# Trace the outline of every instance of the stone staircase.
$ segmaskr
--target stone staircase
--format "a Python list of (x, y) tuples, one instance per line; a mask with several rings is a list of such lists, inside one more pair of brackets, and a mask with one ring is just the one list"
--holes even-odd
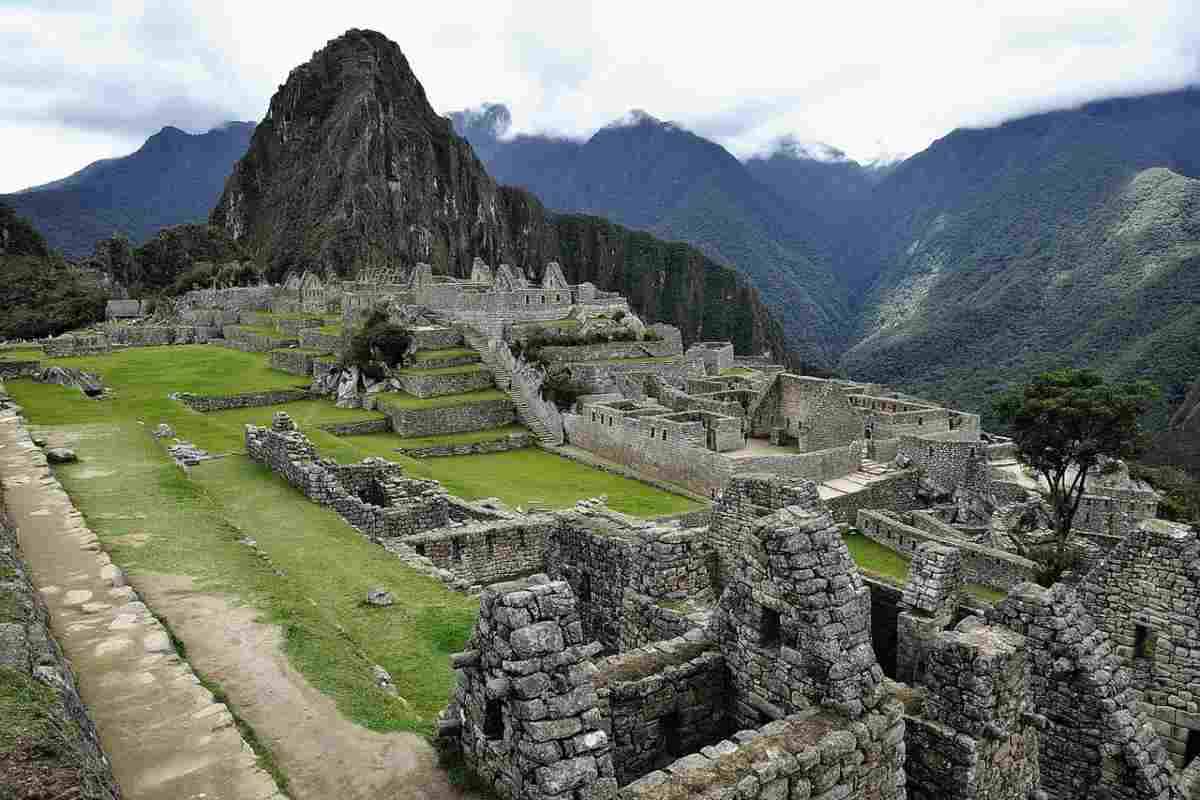
[(493, 351), (489, 339), (485, 336), (464, 325), (456, 325), (467, 345), (479, 354), (487, 368), (492, 372), (496, 385), (511, 397), (522, 423), (532, 431), (544, 447), (556, 447), (562, 444), (559, 437), (555, 436), (532, 410), (523, 392), (513, 384), (511, 371)]

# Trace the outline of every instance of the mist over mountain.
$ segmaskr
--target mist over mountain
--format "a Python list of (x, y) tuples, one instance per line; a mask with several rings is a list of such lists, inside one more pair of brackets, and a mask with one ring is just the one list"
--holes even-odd
[(39, 229), (52, 247), (71, 257), (80, 257), (91, 253), (97, 240), (119, 233), (136, 244), (147, 240), (163, 227), (205, 221), (235, 163), (245, 152), (255, 125), (251, 122), (231, 122), (202, 134), (190, 134), (169, 125), (150, 137), (140, 149), (128, 156), (97, 161), (69, 176), (13, 194), (0, 195), (0, 199)]
[[(812, 184), (800, 189), (806, 201), (792, 204), (788, 197), (795, 192), (784, 176), (765, 167), (761, 178), (721, 146), (639, 109), (630, 112), (583, 141), (540, 135), (507, 136), (510, 115), (502, 104), (488, 103), (475, 110), (449, 115), (460, 135), (466, 137), (496, 180), (524, 187), (556, 211), (601, 215), (668, 240), (683, 241), (749, 276), (781, 323), (800, 355), (808, 364), (830, 366), (850, 343), (845, 336), (852, 327), (848, 286), (832, 269), (833, 236), (825, 231), (838, 210), (808, 199)], [(813, 184), (825, 176), (835, 183), (854, 180), (860, 172), (863, 185), (870, 185), (869, 172), (848, 160), (828, 163), (804, 160), (829, 170), (812, 175)]]

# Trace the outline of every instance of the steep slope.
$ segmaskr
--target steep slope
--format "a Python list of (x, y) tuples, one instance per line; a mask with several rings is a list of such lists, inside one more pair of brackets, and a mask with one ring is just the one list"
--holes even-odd
[[(700, 338), (731, 338), (745, 349), (787, 354), (783, 332), (740, 276), (690, 248), (668, 244), (593, 217), (548, 214), (537, 199), (522, 189), (497, 187), (467, 142), (455, 135), (450, 121), (436, 114), (398, 46), (377, 32), (353, 30), (334, 40), (290, 74), (255, 133), (247, 153), (234, 170), (211, 217), (212, 224), (226, 229), (247, 251), (260, 254), (276, 279), (291, 269), (320, 267), (344, 276), (380, 259), (405, 264), (426, 261), (439, 273), (465, 276), (476, 255), (493, 264), (510, 263), (536, 279), (547, 261), (558, 260), (572, 280), (590, 280), (603, 288), (630, 292), (640, 313), (680, 325), (688, 342)], [(724, 306), (731, 301), (743, 306), (734, 312)]]
[(60, 255), (50, 250), (40, 232), (6, 205), (0, 202), (0, 339), (30, 339), (53, 335), (96, 321), (102, 317), (106, 296), (92, 271), (76, 268), (64, 262)]
[(204, 221), (237, 159), (246, 151), (255, 124), (247, 122), (232, 122), (203, 134), (192, 135), (173, 127), (165, 127), (129, 156), (95, 162), (69, 177), (0, 198), (32, 221), (45, 235), (51, 246), (74, 258), (88, 254), (97, 240), (120, 232), (138, 244), (166, 226)]
[(601, 215), (666, 239), (682, 241), (749, 276), (779, 320), (802, 358), (810, 364), (829, 364), (849, 343), (845, 338), (851, 326), (846, 288), (831, 271), (829, 253), (809, 236), (822, 225), (808, 207), (789, 206), (771, 188), (755, 179), (739, 161), (718, 144), (637, 110), (583, 141), (540, 136), (506, 137), (510, 115), (502, 104), (486, 104), (478, 110), (451, 114), (459, 133), (467, 137), (496, 179), (529, 189), (549, 207), (564, 212)]
[[(843, 256), (879, 273), (864, 302), (859, 341), (843, 358), (844, 369), (859, 377), (888, 381), (987, 411), (995, 394), (1043, 369), (1068, 365), (1097, 367), (1113, 378), (1148, 377), (1172, 394), (1200, 371), (1200, 309), (1200, 197), (1194, 176), (1200, 175), (1200, 92), (1188, 91), (1144, 98), (1096, 103), (1077, 110), (1032, 116), (993, 129), (956, 131), (898, 167), (876, 188), (860, 246)], [(1166, 422), (1165, 401), (1154, 421)]]

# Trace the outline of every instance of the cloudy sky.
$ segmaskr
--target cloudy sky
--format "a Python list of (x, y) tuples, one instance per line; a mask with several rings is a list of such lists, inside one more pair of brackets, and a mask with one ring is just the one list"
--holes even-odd
[(339, 1), (311, 13), (299, 2), (196, 0), (163, 2), (60, 0), (0, 0), (0, 193), (62, 177), (96, 159), (126, 154), (165, 124), (198, 133), (229, 119), (258, 119), (289, 70), (348, 27), (376, 28), (401, 44), (436, 109), (446, 112), (493, 100), (509, 104), (517, 131), (545, 131), (582, 136), (635, 107), (719, 141), (739, 156), (759, 152), (784, 135), (836, 145), (858, 159), (917, 151), (956, 127), (990, 125), (1014, 116), (1112, 95), (1142, 93), (1200, 83), (1200, 4), (1195, 0), (919, 0), (914, 3), (850, 0), (828, 3), (739, 2), (708, 15), (697, 2), (535, 0), (443, 3)]

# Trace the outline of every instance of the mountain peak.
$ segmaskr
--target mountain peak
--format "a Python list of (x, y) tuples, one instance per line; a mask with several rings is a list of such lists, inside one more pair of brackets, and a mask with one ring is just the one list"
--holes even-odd
[(843, 150), (822, 142), (804, 141), (799, 139), (793, 135), (787, 135), (777, 138), (768, 154), (769, 157), (777, 156), (781, 157), (830, 163), (847, 162), (851, 160)]
[(613, 129), (633, 127), (657, 127), (667, 129), (675, 129), (679, 128), (673, 123), (663, 121), (642, 109), (631, 109), (617, 119), (604, 126), (605, 129)]
[(457, 133), (472, 142), (503, 139), (509, 132), (512, 124), (511, 114), (506, 104), (500, 103), (483, 102), (477, 107), (449, 113), (447, 116), (451, 121)]

